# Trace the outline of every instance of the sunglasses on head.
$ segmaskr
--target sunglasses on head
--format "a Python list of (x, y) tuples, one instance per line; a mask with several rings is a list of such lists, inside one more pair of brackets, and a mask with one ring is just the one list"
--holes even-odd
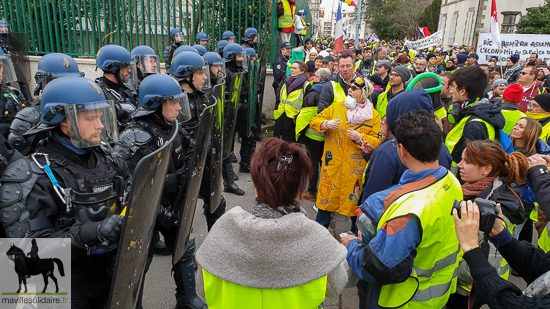
[(354, 91), (361, 89), (360, 88), (354, 85), (351, 85), (349, 88)]

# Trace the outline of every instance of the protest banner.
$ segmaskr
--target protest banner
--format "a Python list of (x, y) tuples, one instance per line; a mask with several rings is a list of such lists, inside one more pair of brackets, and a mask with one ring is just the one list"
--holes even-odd
[[(538, 54), (540, 60), (543, 60), (547, 62), (550, 60), (550, 35), (526, 34), (501, 34), (501, 48), (502, 64), (505, 64), (505, 60), (513, 54), (518, 54), (521, 59), (528, 59), (531, 54), (534, 53)], [(498, 46), (493, 40), (490, 33), (480, 33), (476, 51), (479, 56), (478, 64), (486, 64), (491, 56), (498, 56), (499, 52)]]
[(418, 50), (427, 48), (440, 45), (442, 44), (442, 38), (443, 30), (441, 30), (422, 39), (415, 41), (410, 41), (406, 40), (405, 45), (410, 49)]

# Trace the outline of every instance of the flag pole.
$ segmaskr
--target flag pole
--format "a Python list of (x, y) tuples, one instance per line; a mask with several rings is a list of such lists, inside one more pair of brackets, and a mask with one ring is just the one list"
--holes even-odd
[(359, 2), (357, 8), (357, 22), (355, 36), (354, 48), (357, 49), (358, 49), (359, 37), (360, 24), (361, 24), (360, 20), (361, 16), (361, 8), (362, 0), (359, 0)]
[(500, 42), (497, 42), (498, 49), (499, 53), (499, 63), (501, 74), (501, 78), (503, 77), (503, 73), (502, 60), (501, 53)]

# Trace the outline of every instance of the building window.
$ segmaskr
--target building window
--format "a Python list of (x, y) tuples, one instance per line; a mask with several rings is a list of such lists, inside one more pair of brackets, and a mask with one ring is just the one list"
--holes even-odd
[(445, 29), (447, 16), (446, 14), (442, 14), (440, 17), (440, 21), (439, 30), (440, 30), (444, 31), (442, 33), (442, 37), (444, 37), (445, 33)]
[(511, 34), (515, 32), (516, 23), (517, 17), (521, 12), (515, 11), (509, 11), (500, 13), (503, 15), (503, 19), (501, 29), (501, 33), (506, 34)]
[(455, 34), (456, 26), (457, 22), (458, 12), (455, 12), (452, 16), (450, 28), (448, 43), (448, 45), (453, 45), (454, 43)]
[(464, 42), (462, 42), (466, 45), (470, 45), (470, 42), (474, 20), (474, 12), (475, 11), (471, 10), (467, 12), (466, 27), (464, 35)]

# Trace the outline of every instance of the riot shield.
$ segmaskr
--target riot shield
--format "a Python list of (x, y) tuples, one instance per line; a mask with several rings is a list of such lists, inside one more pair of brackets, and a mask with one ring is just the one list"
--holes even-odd
[(223, 147), (223, 159), (228, 158), (232, 150), (232, 145), (234, 140), (236, 125), (237, 113), (241, 90), (242, 83), (243, 73), (234, 73), (233, 80), (228, 79), (226, 80), (231, 82), (231, 84), (227, 86), (229, 93), (229, 97), (225, 101), (224, 112), (224, 116)]
[(178, 125), (176, 121), (172, 138), (160, 148), (154, 152), (141, 159), (134, 170), (132, 185), (127, 206), (123, 211), (127, 219), (119, 241), (118, 252), (109, 300), (109, 308), (119, 308), (134, 309), (136, 305), (144, 271), (161, 196), (171, 155), (171, 147), (177, 135)]
[(259, 109), (260, 116), (262, 111), (263, 105), (264, 91), (265, 87), (265, 83), (267, 68), (267, 60), (265, 57), (266, 44), (262, 44), (260, 47), (260, 58), (259, 56), (260, 62), (259, 67), (260, 71), (258, 81), (258, 98), (257, 109)]
[(214, 112), (214, 117), (211, 138), (212, 151), (210, 157), (211, 161), (209, 165), (210, 167), (211, 190), (210, 205), (210, 212), (213, 213), (219, 205), (221, 198), (221, 193), (223, 190), (222, 165), (223, 157), (222, 159), (223, 149), (223, 104), (225, 84), (219, 84), (214, 87), (212, 93), (214, 102), (217, 102)]
[(182, 257), (186, 249), (189, 242), (189, 237), (191, 230), (197, 201), (207, 155), (209, 141), (215, 117), (217, 103), (216, 103), (205, 108), (201, 116), (197, 133), (196, 145), (191, 158), (190, 164), (186, 178), (186, 183), (180, 187), (176, 200), (173, 206), (173, 210), (178, 216), (179, 225), (175, 251), (173, 261), (175, 265)]
[(255, 122), (256, 109), (257, 97), (257, 87), (259, 72), (258, 73), (259, 65), (258, 60), (251, 60), (249, 64), (249, 83), (247, 103), (248, 103), (246, 114), (247, 124), (247, 133), (248, 137), (252, 136), (254, 132), (253, 133), (253, 129)]
[(27, 35), (24, 33), (9, 33), (5, 42), (6, 46), (4, 46), (10, 55), (13, 63), (18, 83), (19, 82), (30, 82), (32, 77), (31, 75), (30, 64), (28, 58), (27, 39)]

